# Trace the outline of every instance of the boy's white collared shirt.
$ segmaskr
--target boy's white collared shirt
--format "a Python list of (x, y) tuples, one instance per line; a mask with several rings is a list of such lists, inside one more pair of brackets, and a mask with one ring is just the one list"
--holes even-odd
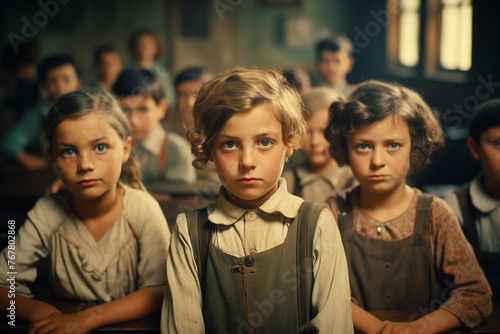
[[(246, 209), (236, 206), (227, 199), (222, 189), (218, 199), (208, 207), (209, 220), (215, 223), (216, 227), (212, 237), (213, 244), (222, 251), (237, 257), (241, 257), (270, 249), (284, 242), (288, 232), (289, 223), (297, 215), (302, 199), (288, 193), (285, 179), (280, 179), (278, 190), (258, 209)], [(311, 299), (312, 309), (317, 312), (311, 322), (311, 328), (318, 328), (320, 332), (353, 333), (347, 263), (339, 231), (332, 213), (325, 209), (321, 213), (317, 223), (313, 244), (313, 274), (315, 278)], [(203, 304), (199, 282), (185, 214), (180, 214), (177, 218), (176, 227), (171, 238), (171, 246), (167, 260), (167, 284), (162, 313), (162, 333), (204, 333)]]
[[(191, 183), (196, 181), (196, 172), (191, 163), (192, 157), (190, 145), (185, 139), (174, 133), (167, 133), (159, 122), (152, 131), (140, 142), (133, 142), (133, 149), (135, 156), (140, 161), (143, 182), (150, 183), (159, 181), (160, 177), (158, 172), (162, 150), (165, 150), (165, 159), (162, 177), (162, 181), (168, 183)], [(166, 147), (164, 147), (165, 139), (167, 135)]]
[(140, 146), (146, 150), (150, 153), (155, 156), (159, 156), (161, 152), (163, 144), (164, 139), (166, 135), (165, 131), (159, 122), (152, 131), (141, 141), (136, 144)]
[[(484, 189), (482, 182), (483, 173), (479, 173), (471, 182), (469, 191), (473, 205), (477, 210), (481, 212), (482, 216), (476, 219), (476, 225), (481, 251), (486, 252), (500, 252), (500, 200), (491, 197)], [(465, 224), (457, 197), (454, 193), (450, 193), (445, 199), (452, 208), (462, 226)]]
[(214, 236), (212, 241), (216, 247), (222, 251), (238, 257), (243, 257), (257, 252), (261, 252), (274, 247), (284, 242), (286, 238), (290, 222), (296, 217), (300, 206), (304, 200), (300, 198), (289, 194), (284, 179), (277, 190), (262, 206), (257, 209), (245, 209), (238, 206), (229, 201), (225, 195), (225, 189), (221, 188), (218, 200), (208, 207), (209, 220), (216, 225)]

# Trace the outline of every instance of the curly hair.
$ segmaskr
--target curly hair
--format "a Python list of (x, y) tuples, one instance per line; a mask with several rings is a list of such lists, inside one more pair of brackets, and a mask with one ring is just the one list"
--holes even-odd
[(346, 100), (335, 102), (330, 106), (330, 120), (324, 136), (330, 143), (330, 154), (340, 165), (349, 164), (349, 159), (347, 151), (347, 138), (355, 131), (361, 127), (381, 120), (390, 115), (397, 115), (408, 124), (412, 144), (410, 158), (410, 172), (416, 172), (422, 169), (428, 163), (431, 152), (443, 145), (443, 131), (434, 111), (426, 104), (421, 95), (414, 91), (401, 85), (388, 83), (375, 80), (370, 80), (359, 84)]
[(307, 125), (302, 115), (303, 106), (299, 95), (293, 87), (289, 85), (281, 73), (275, 70), (262, 70), (237, 67), (212, 79), (203, 85), (197, 96), (194, 106), (193, 114), (194, 120), (193, 126), (188, 132), (187, 137), (191, 144), (194, 157), (193, 166), (200, 169), (206, 165), (210, 156), (212, 143), (228, 119), (236, 113), (244, 113), (263, 103), (267, 103), (281, 122), (283, 139), (286, 145), (293, 149), (300, 148), (302, 140), (307, 134)]

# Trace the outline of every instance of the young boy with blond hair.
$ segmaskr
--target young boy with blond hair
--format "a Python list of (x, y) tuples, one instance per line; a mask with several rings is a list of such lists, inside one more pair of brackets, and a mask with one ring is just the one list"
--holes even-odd
[(243, 332), (288, 333), (301, 331), (347, 333), (353, 333), (346, 260), (338, 229), (331, 213), (320, 204), (312, 204), (288, 193), (285, 179), (280, 178), (286, 160), (300, 144), (302, 138), (308, 130), (302, 115), (300, 97), (281, 74), (271, 70), (236, 68), (206, 83), (200, 90), (194, 106), (194, 128), (188, 134), (195, 157), (193, 165), (202, 169), (209, 161), (213, 161), (222, 184), (218, 199), (206, 208), (178, 215), (167, 260), (167, 284), (162, 313), (162, 333), (232, 333)]

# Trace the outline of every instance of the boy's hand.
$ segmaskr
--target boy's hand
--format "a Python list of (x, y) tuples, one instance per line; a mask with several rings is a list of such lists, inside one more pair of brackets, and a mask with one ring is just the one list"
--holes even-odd
[(380, 333), (383, 334), (418, 334), (422, 332), (418, 331), (415, 325), (411, 323), (407, 322), (396, 322), (384, 321), (384, 325)]
[(19, 154), (17, 158), (18, 162), (25, 168), (28, 170), (33, 171), (42, 169), (47, 167), (47, 163), (43, 158), (24, 152), (20, 154)]
[(47, 317), (34, 322), (29, 326), (28, 334), (41, 334), (52, 333), (56, 334), (77, 333), (82, 334), (89, 333), (93, 330), (86, 319), (80, 315), (75, 313), (70, 314), (56, 313), (52, 313)]

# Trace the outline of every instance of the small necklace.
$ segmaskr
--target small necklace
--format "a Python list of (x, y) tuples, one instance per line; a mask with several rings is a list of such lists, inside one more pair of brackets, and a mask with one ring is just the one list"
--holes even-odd
[(385, 223), (383, 223), (377, 222), (376, 225), (377, 225), (376, 229), (377, 231), (377, 235), (382, 235), (383, 229), (384, 227), (385, 229)]

